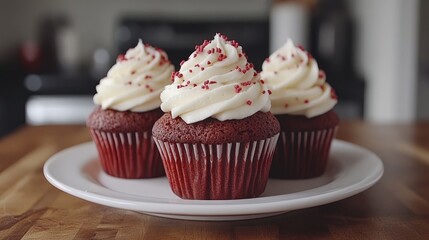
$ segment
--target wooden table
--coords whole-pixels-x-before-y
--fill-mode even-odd
[[[344,200],[318,207],[294,211],[277,216],[260,219],[230,222],[210,222],[175,220],[151,216],[129,211],[102,206],[74,197],[56,189],[45,180],[42,171],[43,164],[51,155],[64,148],[90,140],[89,134],[84,126],[26,126],[19,129],[12,134],[0,140],[0,239],[130,239],[134,238],[141,239],[414,239],[429,239],[429,122],[424,123],[385,125],[360,122],[342,122],[337,138],[358,144],[373,151],[383,160],[385,171],[383,178],[369,190]]]

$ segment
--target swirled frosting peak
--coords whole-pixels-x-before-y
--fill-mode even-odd
[[[320,115],[332,109],[337,102],[337,97],[334,90],[326,81],[326,76],[323,70],[320,70],[316,61],[310,54],[301,47],[296,47],[290,39],[289,39],[284,46],[279,49],[269,56],[263,63],[262,68],[261,77],[267,82],[268,88],[273,91],[270,96],[272,107],[271,111],[275,114],[282,114],[303,115],[309,118]]]
[[[170,83],[170,78],[171,74],[174,70],[174,66],[169,61],[166,53],[162,50],[148,45],[144,45],[140,39],[137,46],[128,50],[125,55],[119,55],[116,64],[108,71],[107,76],[100,81],[96,88],[97,92],[94,97],[94,104],[101,105],[102,109],[112,109],[120,111],[146,112],[158,108],[161,103],[159,96],[165,86]]]
[[[212,41],[206,41],[201,45],[195,47],[195,51],[191,54],[187,61],[182,61],[180,70],[172,75],[173,83],[165,88],[161,95],[162,104],[161,109],[165,112],[170,112],[173,118],[180,117],[188,124],[200,121],[210,117],[215,118],[221,121],[236,119],[242,119],[252,115],[258,111],[267,112],[270,108],[269,94],[260,78],[260,74],[254,70],[253,64],[249,63],[245,54],[236,41],[228,41],[227,37],[217,33]]]

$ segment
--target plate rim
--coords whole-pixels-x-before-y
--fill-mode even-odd
[[[247,199],[227,200],[185,200],[181,199],[168,202],[142,201],[140,196],[133,200],[114,197],[75,188],[54,178],[50,172],[52,164],[61,160],[63,156],[74,152],[82,148],[95,148],[94,142],[90,141],[75,145],[57,152],[46,161],[43,167],[43,172],[47,180],[55,187],[73,196],[95,203],[111,207],[148,213],[168,215],[203,216],[226,216],[249,215],[265,214],[295,210],[318,206],[348,198],[369,188],[379,181],[384,172],[384,167],[380,158],[374,153],[358,145],[342,140],[334,139],[332,148],[337,145],[341,145],[353,148],[357,151],[364,152],[366,156],[367,154],[377,167],[359,181],[346,187],[331,192],[285,200],[274,200],[265,202],[261,200],[270,200],[280,196],[295,194],[295,193]],[[91,156],[85,156],[82,162],[87,162],[91,161]],[[97,185],[102,188],[111,191],[113,190],[103,186]],[[188,207],[192,207],[191,214]],[[91,181],[86,178],[85,181]],[[310,190],[318,189],[317,188],[309,189]]]

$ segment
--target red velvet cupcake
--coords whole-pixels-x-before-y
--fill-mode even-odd
[[[128,50],[126,54],[118,57],[117,62],[109,71],[106,77],[102,79],[97,87],[97,93],[94,97],[94,102],[98,105],[87,119],[87,125],[97,148],[100,162],[104,171],[110,175],[122,178],[151,178],[165,175],[165,173],[159,153],[152,138],[152,127],[156,120],[164,114],[159,107],[161,102],[159,96],[165,85],[170,84],[170,77],[174,69],[165,52],[157,48],[142,44],[141,39],[136,47]]]
[[[326,81],[325,73],[319,69],[317,63],[313,57],[301,47],[295,47],[292,41],[288,40],[286,44],[275,52],[263,63],[261,75],[272,92],[270,96],[272,106],[271,110],[280,122],[281,132],[274,156],[270,173],[270,177],[277,178],[291,179],[310,178],[322,175],[326,168],[329,157],[330,147],[340,120],[332,109],[338,101],[334,91]]]
[[[166,113],[155,124],[153,128],[153,136],[161,154],[170,185],[174,193],[183,199],[236,199],[257,197],[264,191],[266,186],[273,153],[280,129],[279,123],[269,111],[270,105],[268,94],[259,76],[247,59],[240,46],[234,41],[228,41],[225,36],[217,34],[212,41],[206,41],[201,45],[196,47],[196,51],[192,53],[188,60],[183,62],[180,71],[175,73],[173,83],[165,88],[161,95],[161,109]]]
[[[267,182],[271,160],[279,130],[278,122],[273,115],[269,113],[258,112],[248,117],[240,120],[231,120],[221,121],[211,118],[191,124],[188,124],[179,117],[173,119],[170,113],[167,113],[156,122],[153,131],[153,135],[156,139],[173,192],[182,198],[189,199],[235,199],[257,197],[264,191]]]

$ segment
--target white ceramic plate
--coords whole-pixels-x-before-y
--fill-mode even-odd
[[[194,220],[236,220],[257,218],[280,214],[288,211],[317,206],[340,200],[349,197],[365,190],[377,182],[383,174],[383,166],[381,161],[375,154],[361,147],[339,140],[334,140],[331,150],[330,163],[324,175],[320,177],[306,180],[287,180],[269,179],[265,192],[257,198],[234,200],[183,200],[176,196],[170,189],[167,179],[163,177],[151,179],[128,180],[116,178],[105,174],[98,162],[95,145],[91,142],[78,145],[64,150],[51,157],[44,165],[44,174],[48,181],[60,190],[85,200],[112,207],[142,212],[147,214],[172,218]]]

